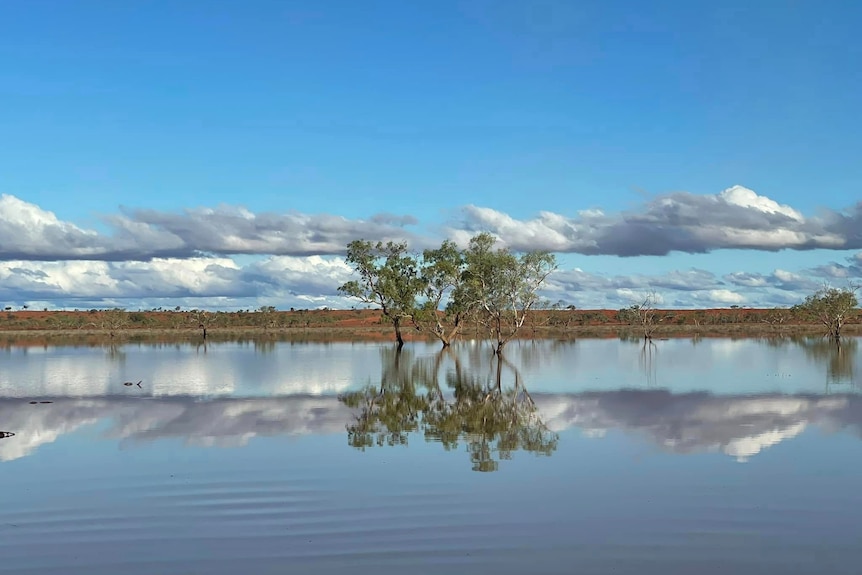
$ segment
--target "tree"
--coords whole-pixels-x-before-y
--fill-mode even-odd
[[[190,312],[190,318],[191,322],[196,323],[199,330],[201,330],[202,339],[206,341],[207,335],[207,329],[211,328],[216,322],[218,318],[217,314],[207,310],[201,310],[195,309]]]
[[[360,280],[352,280],[339,287],[338,291],[362,302],[379,306],[385,319],[393,324],[399,350],[404,344],[401,330],[402,322],[412,318],[416,310],[417,297],[424,289],[425,283],[418,273],[418,264],[415,257],[408,253],[406,243],[381,242],[373,243],[363,240],[355,240],[348,245],[346,260],[360,276]]]
[[[128,313],[122,308],[112,308],[112,309],[101,311],[98,318],[101,329],[109,332],[111,338],[115,336],[115,331],[122,329],[128,324]]]
[[[277,314],[277,308],[274,306],[260,306],[256,312],[259,316],[259,323],[263,328],[265,332],[270,328],[276,326],[278,317]]]
[[[631,325],[640,327],[644,336],[644,340],[652,340],[652,337],[659,323],[669,316],[658,317],[658,311],[656,307],[659,297],[654,290],[650,290],[645,296],[641,304],[634,304],[627,308],[623,308],[618,311],[617,316],[618,320]]]
[[[472,238],[464,254],[465,267],[460,285],[453,292],[454,305],[467,309],[476,308],[478,321],[488,328],[496,341],[495,354],[500,354],[505,344],[515,336],[523,325],[528,313],[539,301],[538,291],[548,276],[556,267],[555,257],[547,251],[533,251],[517,256],[507,248],[495,248],[496,238],[488,233],[480,233]]]
[[[442,243],[441,248],[424,250],[422,260],[421,276],[424,287],[424,302],[415,312],[413,318],[418,329],[432,332],[441,341],[444,348],[448,347],[461,330],[467,316],[475,310],[475,306],[468,305],[464,302],[454,300],[451,296],[461,286],[465,262],[463,254],[454,242],[447,240]],[[440,308],[443,301],[448,298],[442,317]],[[446,325],[450,326],[448,331]]]
[[[849,286],[845,288],[837,288],[825,286],[816,292],[808,296],[803,303],[793,307],[793,311],[824,325],[827,331],[826,336],[835,341],[840,341],[841,331],[849,315],[859,304],[856,296],[857,286]]]

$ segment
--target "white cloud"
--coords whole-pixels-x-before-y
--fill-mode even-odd
[[[723,200],[728,204],[751,208],[767,213],[775,213],[784,215],[800,222],[804,220],[802,214],[787,205],[781,205],[774,201],[766,197],[757,195],[754,191],[738,185],[735,185],[723,191],[718,195],[719,199]]]
[[[579,211],[576,218],[545,211],[531,220],[519,220],[491,208],[468,206],[463,209],[464,220],[453,224],[449,230],[450,235],[463,239],[478,231],[488,231],[498,236],[504,244],[520,250],[543,249],[561,252],[630,256],[645,255],[663,255],[672,252],[702,253],[720,249],[748,249],[772,251],[783,249],[850,249],[862,247],[862,242],[857,231],[862,221],[862,207],[856,206],[849,215],[827,211],[819,218],[806,218],[796,210],[741,186],[734,186],[715,195],[699,195],[683,192],[657,196],[635,211],[609,215],[600,210]]]
[[[738,293],[725,289],[708,290],[706,293],[710,301],[721,303],[740,304],[745,303],[745,297]]]
[[[542,210],[535,219],[521,220],[488,207],[466,206],[463,220],[449,227],[438,238],[409,232],[405,227],[417,225],[415,217],[381,213],[364,220],[328,215],[254,213],[241,206],[202,207],[174,214],[149,210],[127,210],[103,218],[110,227],[110,234],[83,229],[40,207],[9,195],[0,196],[0,298],[9,302],[48,302],[49,307],[97,307],[107,303],[133,309],[173,303],[198,307],[241,308],[274,305],[278,307],[349,307],[355,303],[340,297],[335,289],[350,277],[350,268],[339,255],[351,239],[407,240],[415,250],[438,244],[445,235],[464,245],[478,231],[490,231],[515,250],[544,249],[553,251],[631,256],[675,251],[704,252],[721,248],[775,249],[850,246],[861,241],[862,204],[845,213],[827,212],[809,219],[794,209],[738,185],[714,195],[675,193],[653,198],[634,210],[613,215],[595,207],[578,211],[574,218]],[[666,306],[689,307],[716,304],[783,305],[800,301],[826,278],[862,278],[859,257],[844,264],[833,262],[811,270],[739,271],[719,278],[703,269],[678,270],[649,276],[620,274],[608,276],[579,269],[558,271],[549,278],[545,296],[584,307],[615,307],[641,302],[646,291],[655,290]],[[256,261],[240,264],[233,258],[248,253]]]
[[[463,221],[451,223],[442,233],[463,245],[478,231],[490,231],[499,237],[503,244],[515,249],[628,256],[663,255],[672,252],[702,253],[718,249],[749,249],[773,251],[783,249],[862,249],[862,204],[842,213],[827,210],[817,217],[805,218],[799,211],[738,185],[716,194],[703,195],[681,192],[657,196],[633,211],[611,214],[597,208],[577,210],[574,217],[545,210],[532,219],[519,219],[490,207],[468,205],[462,209]],[[174,213],[143,209],[127,210],[102,217],[111,230],[107,235],[59,220],[54,213],[10,195],[1,195],[0,200],[0,260],[53,260],[86,259],[114,261],[243,254],[301,256],[343,254],[348,243],[355,239],[408,241],[415,250],[439,243],[440,238],[406,229],[419,223],[414,216],[380,213],[365,219],[351,219],[333,214],[273,213],[254,213],[241,206],[201,207]]]

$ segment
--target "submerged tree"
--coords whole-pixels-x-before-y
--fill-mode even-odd
[[[858,288],[854,285],[844,288],[824,287],[807,297],[803,303],[793,307],[794,311],[810,319],[822,324],[826,329],[826,336],[835,341],[839,341],[841,337],[841,331],[851,313],[858,305],[856,294]]]
[[[417,259],[408,253],[407,243],[381,242],[373,243],[363,240],[355,240],[348,245],[346,260],[360,276],[360,280],[352,280],[339,287],[338,291],[362,302],[379,306],[383,315],[393,326],[398,347],[402,347],[404,343],[401,327],[403,322],[412,318],[416,310],[417,297],[423,290],[425,283],[419,274]]]
[[[488,328],[496,343],[494,352],[499,355],[508,341],[515,337],[525,322],[528,313],[540,300],[538,291],[550,273],[556,269],[556,258],[547,251],[533,251],[518,256],[507,248],[495,248],[496,238],[488,233],[481,233],[472,238],[464,254],[465,268],[460,285],[454,290],[453,298],[460,306],[476,308],[478,321]]]

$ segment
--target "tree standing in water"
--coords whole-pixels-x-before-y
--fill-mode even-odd
[[[418,271],[418,261],[408,252],[406,243],[382,242],[373,243],[363,240],[355,240],[348,245],[346,260],[360,276],[360,280],[352,280],[339,287],[338,291],[347,296],[354,297],[365,303],[380,306],[383,316],[393,325],[398,348],[403,347],[402,322],[411,319],[415,313],[417,296],[422,292],[425,284]]]
[[[538,291],[550,273],[556,269],[556,258],[547,251],[534,251],[517,255],[507,248],[495,248],[497,239],[489,233],[480,233],[472,238],[464,254],[465,266],[463,280],[453,294],[453,300],[460,306],[477,308],[477,320],[489,329],[496,342],[494,352],[500,355],[506,343],[516,336],[523,325],[529,312],[540,302]]]
[[[475,305],[453,299],[453,295],[462,283],[465,263],[464,256],[455,243],[450,240],[445,240],[440,248],[423,251],[421,275],[424,283],[423,297],[425,301],[418,307],[414,316],[414,323],[419,329],[433,333],[441,342],[444,348],[448,347],[460,332],[466,320],[475,310]],[[448,298],[444,310],[439,309]]]
[[[846,322],[850,314],[859,304],[856,296],[857,286],[849,286],[845,288],[824,287],[807,297],[803,303],[792,308],[797,312],[824,325],[827,331],[826,335],[836,342],[840,341],[842,328]]]

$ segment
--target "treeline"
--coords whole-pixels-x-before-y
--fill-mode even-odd
[[[313,310],[295,309],[288,311],[279,311],[273,306],[262,306],[256,310],[224,311],[212,311],[196,309],[186,310],[179,309],[167,310],[156,308],[150,310],[128,311],[122,308],[45,312],[23,311],[15,312],[7,311],[0,325],[3,329],[19,329],[98,330],[112,334],[127,329],[198,329],[204,336],[207,329],[218,328],[240,329],[251,328],[266,330],[274,329],[320,327],[336,322],[338,318],[326,309]],[[343,312],[355,316],[358,312]]]

